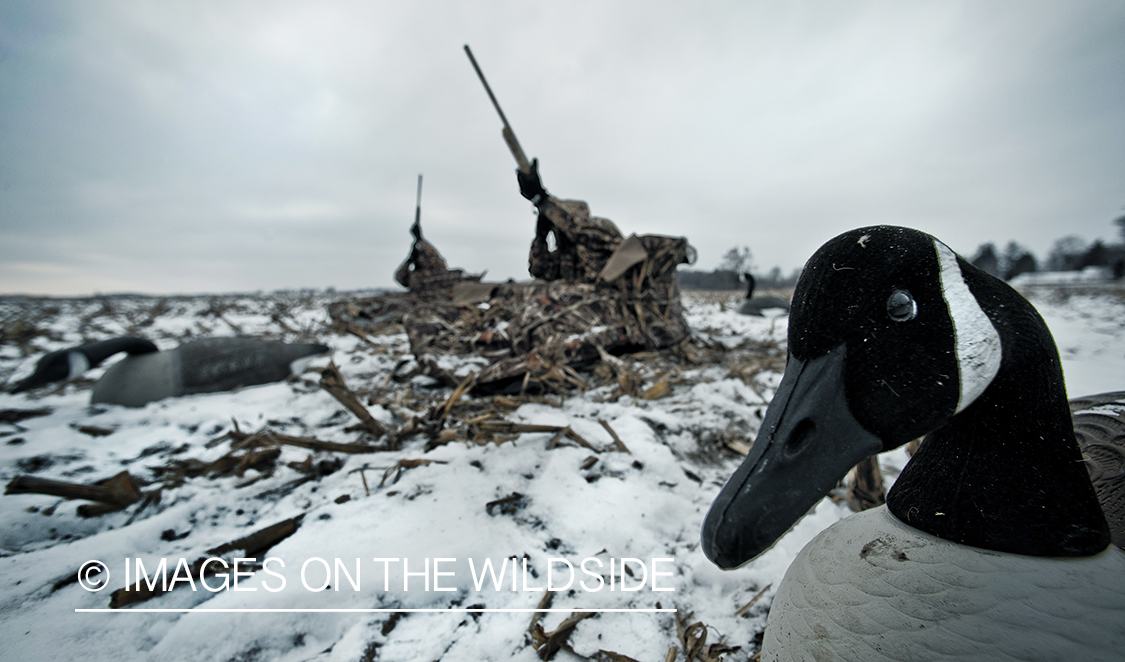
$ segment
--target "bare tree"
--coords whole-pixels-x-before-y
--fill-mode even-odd
[[[1038,270],[1037,261],[1032,253],[1015,241],[1010,241],[1005,248],[1001,258],[1001,266],[1003,278],[1008,281],[1023,273],[1034,272]]]
[[[1069,235],[1056,240],[1047,258],[1046,268],[1052,271],[1066,271],[1077,270],[1081,268],[1080,264],[1083,256],[1087,250],[1087,244],[1081,237],[1074,235]]]
[[[1110,265],[1110,257],[1108,249],[1102,241],[1098,238],[1081,257],[1080,268],[1084,268],[1090,266],[1097,266],[1102,267]]]
[[[728,271],[736,273],[741,273],[753,270],[753,262],[751,252],[748,246],[744,246],[740,248],[736,246],[731,248],[723,257],[718,268],[719,271]]]
[[[985,243],[980,246],[971,261],[973,265],[994,276],[1000,276],[999,260],[993,243]]]

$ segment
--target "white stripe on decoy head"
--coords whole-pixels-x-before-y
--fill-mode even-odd
[[[956,409],[958,413],[974,401],[992,382],[1000,368],[1002,353],[1000,338],[995,328],[966,285],[954,251],[941,242],[934,240],[939,261],[942,293],[953,322],[957,364],[959,372],[960,396]]]
[[[90,361],[84,353],[77,351],[70,351],[67,355],[69,373],[67,377],[68,380],[77,378],[89,370],[91,366]]]

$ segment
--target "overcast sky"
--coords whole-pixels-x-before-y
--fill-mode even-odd
[[[685,235],[698,251],[696,268],[713,269],[731,246],[749,245],[757,269],[792,271],[835,234],[862,225],[888,223],[922,228],[969,257],[981,242],[1019,240],[1041,257],[1063,235],[1118,240],[1114,220],[1125,206],[1125,2],[657,2],[178,2],[20,2],[0,1],[0,293],[81,294],[119,292],[180,293],[389,286],[409,247],[417,174],[424,173],[423,228],[451,265],[495,279],[526,278],[534,211],[520,195],[499,121],[462,50],[469,42],[528,155],[539,157],[544,184],[555,196],[586,200],[594,214],[612,219],[623,233]]]

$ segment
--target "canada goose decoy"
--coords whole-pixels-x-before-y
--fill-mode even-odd
[[[783,309],[787,314],[790,310],[790,303],[783,298],[771,295],[756,297],[752,297],[756,283],[752,274],[747,273],[742,274],[747,284],[747,292],[745,297],[736,309],[739,314],[748,315],[764,316],[763,311],[771,309]]]
[[[761,660],[1121,659],[1125,648],[1125,552],[1115,546],[1076,439],[1057,350],[1048,329],[1033,307],[1008,285],[970,265],[933,237],[912,229],[880,226],[850,231],[828,242],[811,257],[796,287],[789,323],[789,363],[749,454],[715,500],[703,524],[702,545],[706,556],[722,568],[735,568],[767,550],[859,460],[928,435],[887,495],[887,505],[847,517],[822,532],[800,551],[788,569],[773,601],[763,641]],[[1107,414],[1104,421],[1119,426],[1103,440],[1122,434],[1123,420]],[[1121,496],[1121,463],[1114,478]]]
[[[115,354],[126,351],[129,355],[106,370],[93,389],[90,402],[140,407],[147,403],[169,397],[230,390],[234,388],[280,381],[297,371],[292,363],[328,353],[329,347],[319,344],[290,344],[239,337],[215,337],[188,342],[174,349],[160,352],[150,340],[133,337],[121,337],[48,353],[39,361],[33,374],[15,386],[11,392],[24,391],[53,382],[76,377]]]

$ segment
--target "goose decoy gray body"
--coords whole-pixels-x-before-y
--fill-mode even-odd
[[[756,283],[754,277],[749,273],[744,273],[743,277],[747,284],[747,293],[745,297],[736,309],[739,314],[749,315],[764,316],[763,311],[771,309],[782,309],[788,314],[791,304],[783,298],[770,295],[757,297],[753,296]]]
[[[1074,424],[1074,431],[1085,458],[1092,481],[1110,530],[1112,542],[1118,547],[1125,549],[1125,391],[1120,391],[1071,399],[1069,403]]]
[[[215,337],[188,342],[174,349],[160,352],[150,340],[133,337],[120,337],[48,353],[39,361],[33,374],[11,390],[18,392],[77,376],[111,356],[123,351],[129,355],[106,370],[93,389],[90,402],[139,407],[156,400],[190,394],[214,392],[284,380],[293,370],[293,362],[327,353],[330,348],[321,344],[291,344],[240,337]]]
[[[1125,552],[1116,547],[1076,437],[1057,350],[1044,321],[1027,301],[1006,284],[967,263],[940,241],[915,229],[881,226],[856,229],[829,241],[810,258],[797,285],[789,322],[789,362],[751,451],[712,504],[703,525],[702,546],[707,557],[722,568],[735,568],[766,551],[861,459],[927,435],[887,495],[887,505],[847,517],[822,532],[800,551],[789,567],[772,604],[763,641],[761,660],[998,660],[1121,660],[1125,650]],[[1118,425],[1102,441],[1121,435],[1123,417],[1106,416],[1097,424]],[[1121,491],[1121,463],[1105,477]],[[1107,395],[1097,400],[1103,410],[1117,400]],[[1086,414],[1074,414],[1079,429]]]

